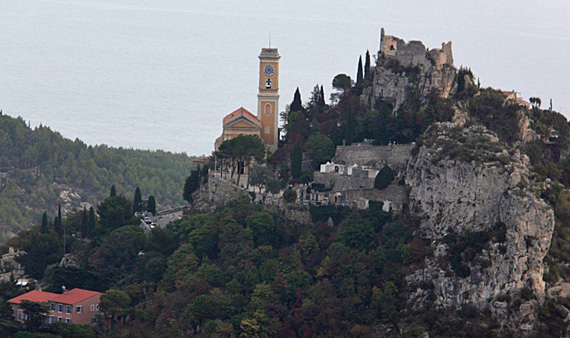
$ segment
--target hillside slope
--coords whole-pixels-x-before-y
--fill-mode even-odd
[[[182,205],[182,186],[191,169],[191,158],[184,154],[174,154],[169,152],[111,148],[104,145],[96,146],[88,146],[79,140],[72,141],[64,138],[58,133],[43,125],[31,130],[23,119],[2,115],[0,119],[0,242],[20,230],[40,222],[42,213],[46,210],[51,217],[55,216],[58,204],[60,202],[64,213],[85,204],[93,205],[107,196],[111,185],[115,185],[118,192],[131,197],[138,185],[144,197],[154,195],[160,207]]]

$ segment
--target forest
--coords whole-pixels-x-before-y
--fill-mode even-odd
[[[191,158],[184,154],[174,154],[169,152],[113,148],[104,145],[88,146],[78,139],[72,141],[63,137],[49,128],[41,125],[33,129],[27,126],[23,118],[14,118],[7,115],[0,115],[0,243],[19,231],[39,222],[45,210],[51,218],[55,217],[59,203],[66,209],[79,208],[85,203],[93,205],[105,197],[111,185],[115,185],[118,190],[133,193],[138,186],[146,198],[151,195],[155,197],[161,207],[182,205],[183,201],[180,186],[191,170]],[[72,192],[70,200],[62,200],[62,192]]]

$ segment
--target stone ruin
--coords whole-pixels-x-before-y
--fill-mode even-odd
[[[378,60],[383,58],[396,60],[402,65],[408,67],[414,67],[418,66],[425,67],[434,66],[440,70],[445,66],[453,67],[452,42],[442,43],[442,48],[427,49],[421,41],[412,40],[407,44],[403,39],[390,35],[386,35],[383,27],[381,31],[380,47],[378,53]]]
[[[411,89],[415,87],[419,89],[422,97],[426,97],[430,92],[435,91],[443,98],[447,98],[452,92],[457,69],[453,66],[452,42],[442,43],[442,48],[427,49],[421,41],[411,41],[407,43],[402,39],[391,35],[386,35],[384,29],[381,28],[380,48],[377,55],[377,64],[373,72],[374,77],[370,84],[362,91],[361,102],[364,106],[373,107],[379,99],[390,105],[395,114],[406,98]]]

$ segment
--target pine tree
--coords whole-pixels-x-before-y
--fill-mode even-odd
[[[116,197],[117,193],[116,192],[115,184],[114,186],[113,184],[110,190],[110,195],[111,199],[112,197]]]
[[[42,219],[41,232],[45,234],[49,233],[49,228],[47,214],[45,211],[42,216]]]
[[[364,72],[366,81],[367,80],[370,80],[371,75],[371,71],[370,66],[371,68],[370,61],[370,54],[368,50],[367,49],[365,60]]]
[[[303,111],[303,109],[300,92],[298,86],[295,92],[294,97],[294,98],[290,106],[290,107],[289,111],[292,112],[299,111]]]
[[[142,200],[141,193],[139,187],[136,187],[134,195],[133,204],[133,213],[140,212],[141,210],[141,206]]]
[[[321,108],[325,107],[326,103],[325,102],[325,95],[323,87],[323,85],[321,85],[320,92],[321,90],[320,96],[320,100],[319,105]]]
[[[361,84],[363,81],[364,80],[363,73],[362,57],[360,55],[359,59],[357,73],[357,84]]]
[[[156,215],[156,204],[155,197],[151,195],[152,196],[149,196],[147,204],[147,208],[146,208],[148,212],[151,212],[155,217]]]

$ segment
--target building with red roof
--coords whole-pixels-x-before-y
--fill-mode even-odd
[[[59,294],[34,290],[9,300],[14,312],[14,317],[19,321],[23,321],[27,319],[23,309],[19,306],[23,300],[38,302],[48,303],[50,307],[50,313],[47,322],[52,323],[57,321],[62,322],[80,324],[92,324],[99,313],[99,302],[101,293],[99,292],[76,288],[69,291]]]

